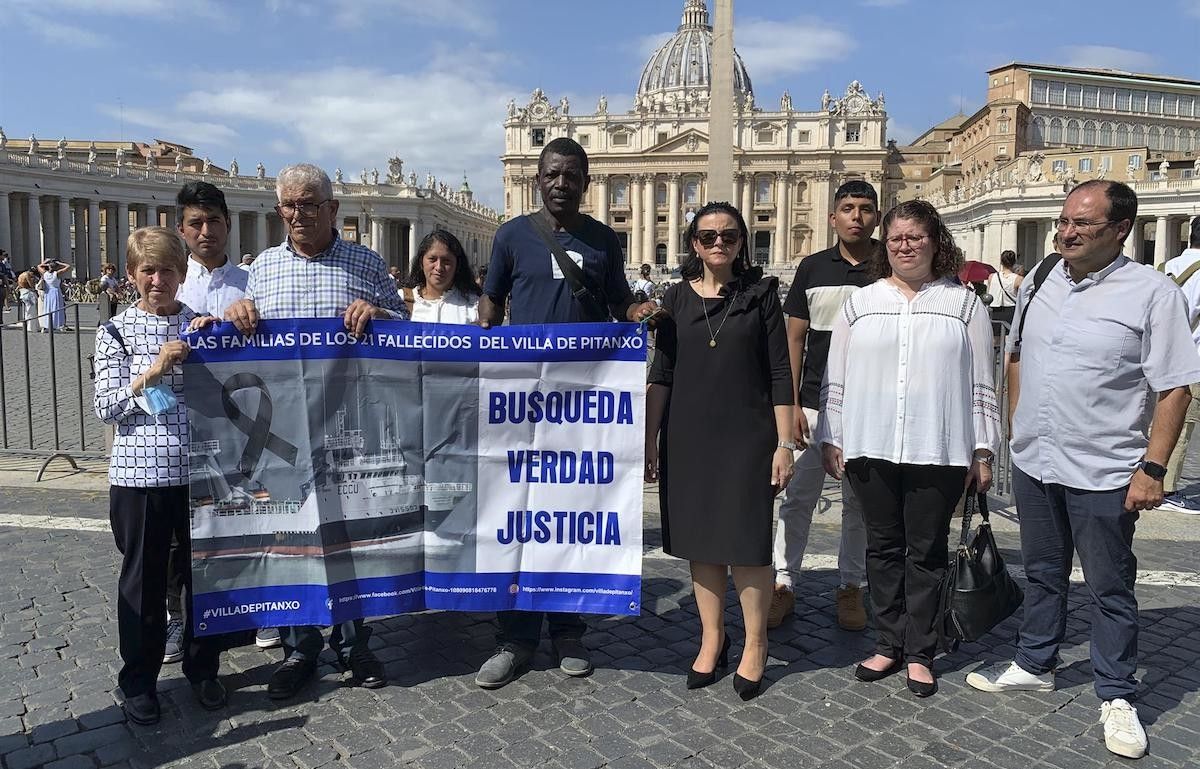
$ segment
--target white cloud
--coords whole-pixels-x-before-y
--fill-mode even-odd
[[[195,147],[218,146],[224,148],[237,146],[238,133],[227,125],[186,116],[170,110],[129,107],[121,108],[104,105],[98,109],[104,114],[130,124],[143,127],[154,131],[157,137],[179,142],[185,145]]]
[[[165,0],[5,0],[6,20],[51,44],[77,48],[99,48],[108,46],[114,42],[88,26],[89,20],[99,17],[128,17],[136,19],[152,18],[159,21],[175,16],[179,11],[178,5]],[[222,15],[213,0],[189,0],[187,11],[190,16],[218,20]]]
[[[780,76],[810,71],[829,61],[839,61],[854,49],[855,43],[845,32],[825,22],[813,19],[797,19],[789,21],[746,19],[735,24],[735,46],[746,65],[752,80],[769,81]]]
[[[1180,6],[1184,13],[1191,16],[1200,17],[1200,0],[1181,0]]]
[[[499,80],[498,70],[485,66],[490,57],[461,57],[453,68],[444,65],[419,72],[391,72],[369,67],[342,67],[308,72],[291,70],[286,77],[264,71],[205,74],[202,87],[180,97],[176,111],[181,119],[192,117],[240,127],[242,135],[263,134],[274,137],[269,149],[289,148],[292,161],[310,160],[343,169],[349,179],[362,168],[385,168],[387,158],[395,153],[405,160],[405,168],[423,177],[428,171],[444,181],[459,180],[465,170],[477,194],[487,203],[496,207],[501,199],[502,167],[498,159],[504,150],[502,122],[508,98],[526,99],[529,89]],[[213,138],[225,144],[230,136],[219,132]],[[248,166],[257,160],[245,157]]]
[[[1061,50],[1065,64],[1069,66],[1116,69],[1137,72],[1150,72],[1157,66],[1158,59],[1155,55],[1140,51],[1109,46],[1093,45],[1064,46]]]
[[[635,50],[639,61],[644,62],[654,53],[673,37],[674,33],[670,32],[664,32],[655,34],[643,36],[636,43]]]
[[[35,12],[18,8],[13,11],[11,18],[16,24],[50,44],[78,48],[97,48],[105,46],[108,42],[106,38],[84,27],[61,22]]]

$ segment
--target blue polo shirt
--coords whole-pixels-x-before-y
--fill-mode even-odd
[[[573,296],[568,282],[563,275],[553,254],[526,216],[518,216],[502,225],[495,236],[484,291],[499,307],[511,297],[510,320],[513,325],[586,322],[609,319],[588,318]],[[580,266],[605,305],[628,305],[633,298],[623,273],[623,254],[616,234],[611,228],[583,214],[582,223],[573,231],[555,231],[554,235],[567,253]]]

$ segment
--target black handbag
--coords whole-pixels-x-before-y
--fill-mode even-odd
[[[977,640],[1014,613],[1023,601],[1023,591],[1008,571],[997,547],[990,525],[985,494],[968,492],[964,507],[963,522],[959,546],[951,561],[941,588],[939,626],[944,648],[951,652],[962,641],[970,642]],[[971,527],[973,513],[976,508],[983,519],[973,533]]]

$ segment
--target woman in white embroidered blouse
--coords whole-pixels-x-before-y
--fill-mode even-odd
[[[924,201],[910,201],[893,208],[882,221],[882,248],[873,259],[878,281],[851,294],[835,322],[821,407],[825,417],[817,431],[827,471],[840,480],[844,471],[861,501],[868,535],[867,571],[877,623],[877,653],[857,667],[856,678],[872,682],[898,671],[907,662],[908,688],[920,697],[935,693],[937,686],[931,667],[937,648],[936,618],[939,584],[947,568],[949,522],[957,502],[969,485],[985,492],[991,483],[991,462],[999,442],[999,412],[993,380],[992,334],[987,311],[974,292],[956,282],[961,255],[935,209]]]
[[[458,324],[472,324],[477,322],[480,291],[464,249],[458,239],[450,232],[440,229],[432,232],[421,241],[403,292],[412,321]]]

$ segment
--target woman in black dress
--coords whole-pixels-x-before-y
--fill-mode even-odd
[[[688,688],[707,686],[716,680],[716,668],[727,666],[729,640],[723,625],[725,591],[730,566],[742,608],[746,635],[744,651],[733,684],[744,700],[758,694],[767,657],[767,615],[773,587],[772,528],[774,497],[787,483],[793,469],[792,408],[794,397],[784,325],[775,278],[763,279],[761,269],[749,267],[746,224],[737,209],[726,203],[709,203],[697,213],[686,233],[690,251],[681,268],[682,281],[668,288],[662,304],[672,320],[660,325],[647,395],[646,481],[659,480],[664,549],[669,554],[689,560],[702,631],[701,648],[688,675]]]

